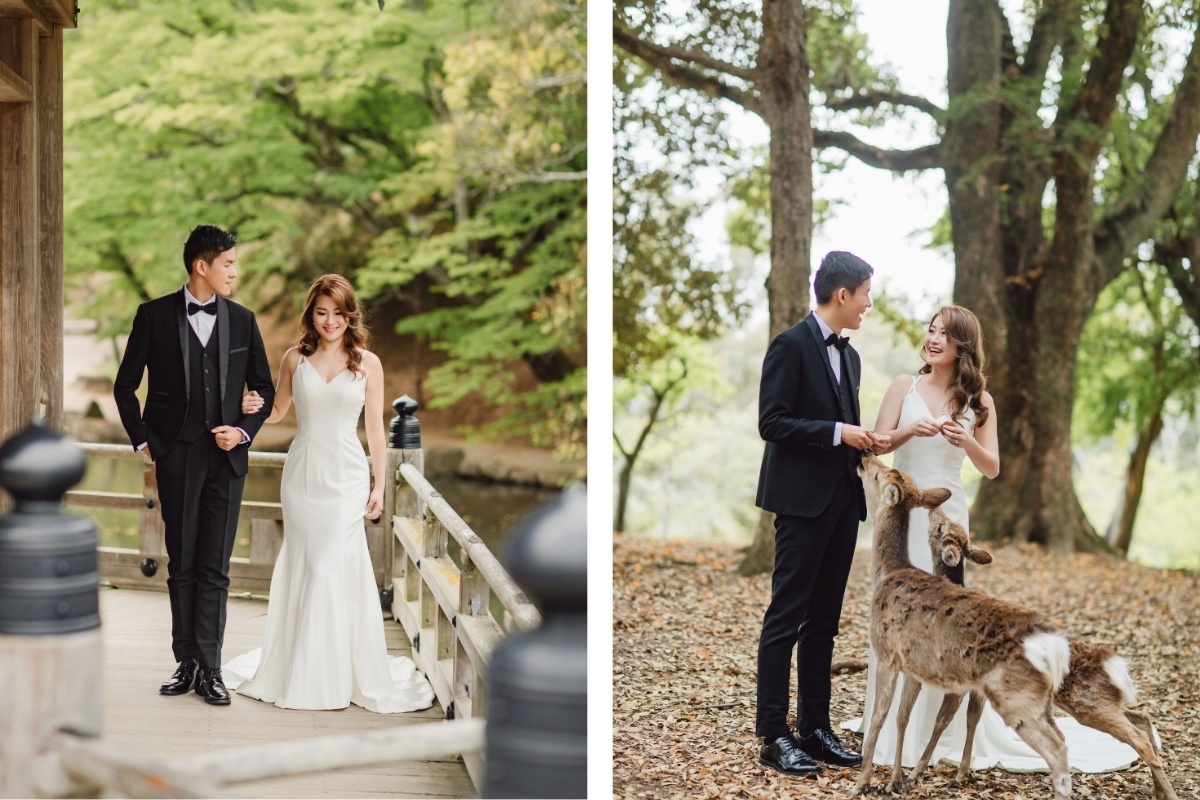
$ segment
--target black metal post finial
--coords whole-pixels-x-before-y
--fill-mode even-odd
[[[99,627],[97,533],[94,523],[88,518],[67,513],[62,503],[65,493],[82,478],[86,470],[86,456],[70,439],[35,421],[0,445],[0,485],[15,499],[15,509],[0,518],[0,634],[27,635],[65,634]]]
[[[390,423],[389,447],[397,449],[420,449],[421,445],[420,434],[420,421],[413,416],[419,408],[419,404],[412,398],[406,394],[393,401],[392,407],[397,416]]]
[[[506,566],[514,579],[542,607],[543,624],[534,631],[506,639],[495,649],[489,667],[489,701],[485,737],[486,764],[483,797],[576,798],[586,797],[587,747],[586,490],[570,488],[526,519],[515,533],[508,548]]]

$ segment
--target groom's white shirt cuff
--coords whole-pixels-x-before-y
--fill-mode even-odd
[[[836,446],[840,444],[841,440],[842,422],[835,422],[834,434],[833,441],[833,445]]]

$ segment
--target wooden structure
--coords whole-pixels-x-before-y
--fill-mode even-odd
[[[62,347],[63,291],[63,28],[76,26],[75,0],[0,0],[0,438],[6,437],[39,414],[58,429],[63,425]]]
[[[485,675],[492,651],[508,630],[530,630],[541,623],[540,614],[480,539],[423,476],[421,450],[389,450],[389,474],[396,475],[393,490],[385,492],[385,504],[390,501],[395,512],[391,519],[396,539],[392,615],[402,625],[413,645],[413,659],[429,680],[449,719],[486,717],[487,692]],[[480,752],[463,752],[463,757],[475,786],[482,786],[483,762]],[[448,535],[459,544],[461,567],[447,555]],[[503,609],[502,621],[492,618],[490,598],[494,592]]]
[[[486,673],[492,651],[509,631],[534,629],[542,621],[539,613],[483,542],[423,476],[423,450],[389,448],[383,513],[378,524],[367,526],[368,543],[381,595],[398,625],[388,624],[389,650],[411,656],[430,681],[446,720],[475,721],[464,736],[482,736],[480,721],[486,716],[487,692]],[[101,574],[114,587],[165,591],[167,571],[163,529],[152,462],[145,465],[143,494],[69,491],[64,499],[74,506],[139,509],[139,549],[99,548]],[[250,520],[250,557],[231,560],[231,591],[268,592],[275,560],[285,535],[280,504],[243,501],[240,514]],[[129,780],[127,763],[103,748],[91,754],[82,780],[109,786],[103,775]],[[460,754],[476,790],[483,786],[483,760],[479,744],[465,738],[456,746],[443,743],[444,754]],[[127,446],[85,443],[80,446],[91,457],[144,458]],[[149,595],[144,604],[156,603],[164,643],[169,637],[169,615],[165,594]],[[251,452],[250,466],[283,467],[287,454]],[[167,782],[193,773],[187,761],[168,767],[164,761],[154,767]],[[232,648],[232,628],[227,632],[225,652],[250,650],[261,641],[261,633]],[[169,650],[162,644],[155,651],[164,662],[158,672],[169,671]],[[105,591],[106,609],[128,595]],[[81,753],[78,743],[60,740],[64,753]],[[503,610],[499,620],[491,614],[493,595]],[[450,537],[458,544],[458,564],[449,554]],[[216,786],[188,784],[199,793],[215,790]],[[128,645],[109,641],[105,653],[116,647],[126,653]],[[260,617],[266,613],[260,602],[230,600],[258,606]],[[106,627],[125,624],[106,615]],[[148,559],[155,561],[151,575],[142,565]],[[383,749],[388,753],[401,752],[394,742]],[[347,754],[346,766],[375,762],[354,761]],[[396,742],[410,742],[399,733]],[[292,773],[272,772],[276,778]],[[142,658],[131,654],[134,664]]]
[[[72,491],[67,494],[67,502],[76,506],[139,510],[139,548],[100,548],[101,571],[104,578],[116,587],[166,590],[166,562],[165,531],[158,503],[157,482],[153,463],[127,445],[81,443],[81,447],[88,456],[139,460],[144,463],[142,494],[89,491]],[[240,508],[240,518],[250,520],[250,557],[231,559],[230,570],[231,591],[268,592],[272,570],[283,540],[283,517],[280,503],[243,501]],[[378,523],[367,523],[367,539],[378,587],[382,590],[391,585],[393,538],[385,521],[392,518],[394,491],[385,491],[385,509]],[[287,454],[252,451],[249,455],[249,466],[282,468]],[[154,572],[148,576],[141,565],[148,559],[154,561]]]

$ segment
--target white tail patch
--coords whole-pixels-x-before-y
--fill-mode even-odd
[[[1026,638],[1023,643],[1026,658],[1050,679],[1053,691],[1057,692],[1069,670],[1070,650],[1067,639],[1060,633],[1039,633]]]
[[[1137,703],[1136,690],[1128,670],[1128,662],[1120,656],[1111,656],[1103,665],[1105,670],[1112,682],[1122,694],[1124,703],[1130,705]]]

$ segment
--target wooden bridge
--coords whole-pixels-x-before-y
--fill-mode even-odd
[[[172,789],[165,796],[207,796],[222,784],[197,784],[203,767],[230,762],[231,747],[259,744],[265,747],[246,767],[230,771],[224,783],[237,783],[239,796],[308,797],[397,796],[470,797],[483,785],[482,720],[487,708],[487,667],[492,651],[508,631],[535,629],[541,616],[490,551],[423,476],[423,452],[418,448],[389,447],[384,514],[366,529],[380,594],[389,654],[410,656],[430,681],[437,699],[433,708],[408,714],[376,715],[355,706],[339,711],[295,711],[235,695],[231,707],[211,707],[194,696],[159,696],[157,687],[175,666],[169,647],[171,618],[166,587],[166,558],[153,464],[146,462],[142,494],[72,491],[65,498],[72,506],[140,509],[139,549],[100,548],[103,661],[103,709],[93,724],[102,732],[104,747],[70,751],[77,743],[61,740],[64,761],[75,757],[80,776],[95,786],[114,786],[115,777],[144,773],[145,780],[166,780]],[[231,594],[269,592],[271,572],[285,534],[280,504],[243,501],[240,513],[251,521],[250,557],[231,563]],[[231,596],[223,651],[228,658],[262,645],[267,605],[260,599]],[[379,732],[380,757],[364,754],[362,737],[341,742],[345,754],[298,762],[285,752],[306,738]],[[143,459],[142,455],[125,446],[85,443],[80,447],[90,456]],[[283,467],[286,454],[251,453],[251,466]],[[411,726],[438,720],[456,720],[439,744],[428,725]],[[160,796],[139,785],[121,787],[130,796]]]

